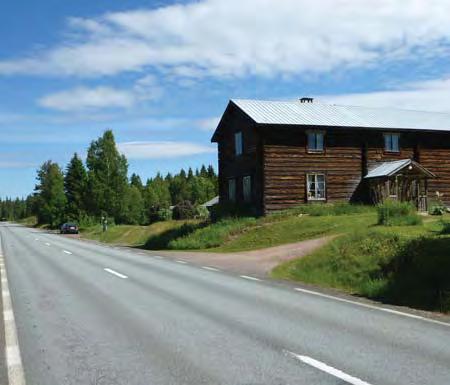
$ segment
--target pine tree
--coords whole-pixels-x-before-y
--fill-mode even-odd
[[[67,200],[67,206],[66,211],[68,218],[78,220],[80,220],[86,210],[87,174],[83,163],[76,153],[75,153],[67,166],[64,181],[64,188]]]
[[[38,210],[37,214],[39,223],[46,223],[53,227],[57,226],[63,222],[65,214],[66,197],[64,191],[64,177],[59,165],[50,161],[46,161],[38,171],[37,179],[38,183],[35,188],[35,193],[38,200]]]
[[[91,214],[112,216],[119,223],[122,216],[121,212],[128,186],[128,180],[127,176],[128,166],[126,158],[118,152],[112,131],[108,130],[98,139],[92,142],[88,152],[87,160],[89,192],[89,209]]]
[[[144,187],[140,177],[136,174],[134,172],[131,176],[130,181],[130,186],[132,186],[138,188],[139,191],[142,192]]]

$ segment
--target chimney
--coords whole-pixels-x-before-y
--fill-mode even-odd
[[[300,100],[301,103],[313,103],[313,100],[315,100],[311,97],[302,97]]]

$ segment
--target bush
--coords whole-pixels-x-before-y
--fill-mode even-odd
[[[430,207],[429,212],[430,215],[443,215],[446,211],[446,210],[445,206],[439,205],[434,205]]]
[[[199,219],[207,219],[210,217],[210,213],[208,209],[204,206],[197,206],[196,211],[197,209],[197,212],[196,217]]]
[[[413,226],[422,224],[422,218],[417,214],[417,210],[411,203],[407,202],[402,202],[391,200],[386,200],[384,203],[377,206],[378,218],[378,224],[386,226],[398,226],[407,225]]]
[[[167,221],[172,219],[172,210],[169,208],[162,208],[158,210],[155,217],[157,218],[156,221]]]
[[[173,219],[178,220],[190,219],[194,219],[197,215],[197,209],[190,201],[186,200],[177,204],[173,209]]]
[[[449,221],[441,220],[442,230],[441,229],[441,234],[450,234],[450,223]]]

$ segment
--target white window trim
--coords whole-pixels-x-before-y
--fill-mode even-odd
[[[383,134],[383,138],[384,142],[383,145],[384,147],[384,151],[390,153],[400,153],[400,133],[392,132],[384,132]],[[398,150],[388,149],[386,147],[386,137],[389,136],[396,136],[398,139]],[[392,145],[392,140],[391,143]]]
[[[306,175],[306,195],[307,201],[326,201],[327,199],[327,182],[326,173],[322,172],[308,172]],[[309,180],[308,180],[311,175],[315,175],[315,182],[316,188],[315,195],[317,195],[317,184],[318,186],[317,179],[317,175],[323,175],[324,179],[324,197],[322,198],[313,197],[309,197]]]
[[[326,132],[325,130],[315,129],[305,130],[306,134],[306,148],[308,153],[321,153],[325,152],[325,136]],[[309,148],[309,134],[322,134],[322,149],[313,149]]]

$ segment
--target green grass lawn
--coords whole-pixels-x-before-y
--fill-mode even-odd
[[[393,304],[404,305],[431,310],[450,311],[450,235],[443,234],[444,224],[435,217],[430,217],[425,220],[423,225],[413,226],[371,226],[350,232],[343,236],[335,239],[327,245],[305,257],[282,264],[275,268],[271,274],[274,278],[291,280],[340,289],[344,291]]]
[[[149,238],[158,236],[168,231],[180,228],[187,223],[193,224],[197,224],[199,221],[166,221],[162,222],[159,222],[146,226],[122,225],[110,226],[106,232],[102,232],[102,225],[97,225],[81,229],[81,236],[84,238],[95,240],[102,242],[137,247],[145,245]]]

